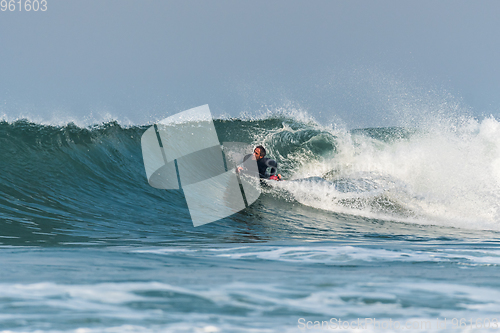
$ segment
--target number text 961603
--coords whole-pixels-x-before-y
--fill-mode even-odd
[[[13,12],[16,11],[24,11],[28,12],[33,11],[35,12],[42,11],[42,12],[47,11],[47,0],[0,0],[0,10],[4,12],[7,11]]]

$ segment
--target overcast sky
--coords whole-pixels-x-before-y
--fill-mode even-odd
[[[47,12],[0,12],[0,113],[12,117],[27,115],[48,119],[53,116],[83,119],[99,119],[99,115],[110,113],[115,119],[144,123],[202,104],[209,104],[213,113],[237,116],[242,112],[255,113],[266,108],[292,107],[301,108],[325,122],[340,117],[350,128],[394,125],[394,109],[412,104],[413,112],[451,101],[477,115],[500,115],[500,1],[267,1],[63,0],[47,0]]]

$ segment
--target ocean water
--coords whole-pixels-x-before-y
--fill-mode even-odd
[[[500,321],[500,122],[491,117],[481,121],[466,118],[419,127],[375,128],[348,130],[322,126],[310,119],[277,114],[259,119],[219,119],[214,122],[220,141],[234,141],[265,145],[270,157],[275,158],[286,181],[268,184],[254,205],[217,222],[193,228],[182,191],[157,190],[148,185],[143,164],[140,139],[147,126],[125,126],[113,121],[86,127],[71,124],[56,126],[21,120],[0,122],[0,332],[215,332],[432,331],[455,332],[499,329]]]

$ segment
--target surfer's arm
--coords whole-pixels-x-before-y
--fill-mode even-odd
[[[237,166],[236,168],[236,172],[238,173],[244,170],[245,169],[241,166]],[[249,154],[247,155],[243,158],[242,164],[243,163],[249,158],[253,155],[251,154]]]

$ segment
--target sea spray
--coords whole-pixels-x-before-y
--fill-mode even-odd
[[[387,128],[331,132],[335,139],[335,154],[327,158],[325,153],[312,159],[304,153],[301,157],[305,162],[293,172],[292,178],[298,179],[315,176],[323,178],[331,182],[318,184],[299,186],[295,183],[290,185],[289,189],[298,201],[304,204],[327,210],[387,218],[387,213],[397,219],[408,217],[413,221],[456,227],[499,230],[500,226],[499,204],[500,184],[498,180],[500,160],[500,125],[495,118],[487,118],[481,121],[469,119],[458,127],[444,127],[440,124],[434,127],[409,129]],[[350,190],[338,191],[339,183],[355,184]],[[395,207],[393,211],[387,208],[391,206]]]

